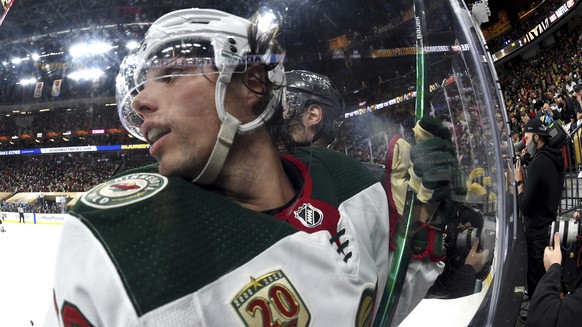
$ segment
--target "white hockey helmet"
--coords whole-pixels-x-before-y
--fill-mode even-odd
[[[217,71],[204,71],[198,74],[218,73],[215,91],[216,109],[222,124],[214,150],[204,169],[194,181],[203,184],[210,184],[219,173],[236,133],[243,134],[258,128],[271,118],[284,99],[285,75],[283,65],[284,53],[277,53],[278,48],[271,39],[265,49],[253,49],[271,30],[257,32],[256,39],[249,42],[249,28],[255,24],[248,20],[225,12],[211,9],[192,9],[176,10],[161,17],[152,24],[140,46],[126,57],[122,63],[116,81],[116,97],[120,119],[124,127],[133,135],[142,140],[146,140],[141,131],[143,120],[132,108],[133,99],[143,88],[144,84],[149,81],[148,70],[154,68],[185,66],[207,67],[211,63]],[[248,66],[256,63],[263,64],[267,67],[269,81],[274,87],[270,87],[270,100],[259,116],[250,122],[241,125],[237,118],[226,112],[224,105],[226,90],[234,73],[244,73]],[[169,77],[164,75],[154,77],[160,79]]]

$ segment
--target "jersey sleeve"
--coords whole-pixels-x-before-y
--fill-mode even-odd
[[[129,326],[137,322],[137,314],[123,285],[122,278],[118,273],[106,250],[96,236],[77,218],[67,214],[65,221],[57,254],[53,298],[54,310],[48,310],[45,326]]]

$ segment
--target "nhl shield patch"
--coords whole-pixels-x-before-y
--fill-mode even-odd
[[[315,207],[310,203],[303,203],[294,213],[295,218],[299,220],[303,225],[309,228],[313,228],[317,226],[322,224],[323,220],[323,212],[319,209]]]
[[[311,318],[308,309],[296,290],[282,270],[277,270],[255,278],[252,275],[248,284],[244,286],[231,302],[232,306],[238,314],[246,326],[308,326]]]
[[[92,189],[81,198],[81,201],[88,206],[101,209],[113,208],[127,205],[144,200],[153,196],[165,188],[168,183],[168,179],[162,175],[151,173],[140,173],[123,176],[103,183]]]

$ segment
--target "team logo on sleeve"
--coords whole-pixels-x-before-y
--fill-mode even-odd
[[[131,204],[148,198],[160,192],[168,183],[167,178],[161,175],[152,173],[140,173],[123,176],[103,183],[92,189],[80,199],[87,205],[95,208],[104,209],[118,207]]]
[[[295,289],[282,270],[277,270],[256,278],[251,276],[248,284],[244,286],[234,298],[231,303],[234,308],[246,326],[307,326],[310,321],[310,314],[305,304]]]
[[[295,218],[299,220],[303,225],[309,228],[313,228],[317,226],[322,224],[324,215],[323,215],[322,211],[315,207],[310,203],[303,203],[294,213]]]

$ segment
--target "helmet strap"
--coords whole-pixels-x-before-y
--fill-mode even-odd
[[[204,168],[200,173],[192,182],[202,185],[210,185],[216,179],[222,168],[227,157],[240,123],[240,121],[228,113],[225,113],[225,117],[221,125],[214,148]]]
[[[224,106],[226,91],[231,79],[233,71],[230,69],[223,68],[218,78],[215,90],[216,105],[218,117],[222,121],[215,145],[205,166],[198,176],[191,181],[201,185],[210,185],[218,176],[223,167],[236,134],[245,134],[259,127],[273,115],[277,104],[281,99],[275,96],[271,99],[266,108],[261,115],[251,122],[242,125],[238,119],[227,112]]]
[[[278,105],[281,101],[281,96],[274,95],[270,100],[261,114],[251,122],[246,123],[239,126],[239,134],[246,134],[260,127],[273,116]]]
[[[240,123],[238,119],[226,112],[224,104],[227,87],[231,80],[232,70],[225,67],[221,71],[216,83],[215,92],[216,109],[218,117],[221,122],[221,126],[217,136],[217,140],[205,166],[196,178],[191,181],[201,185],[209,185],[214,182],[221,170],[227,157]]]

